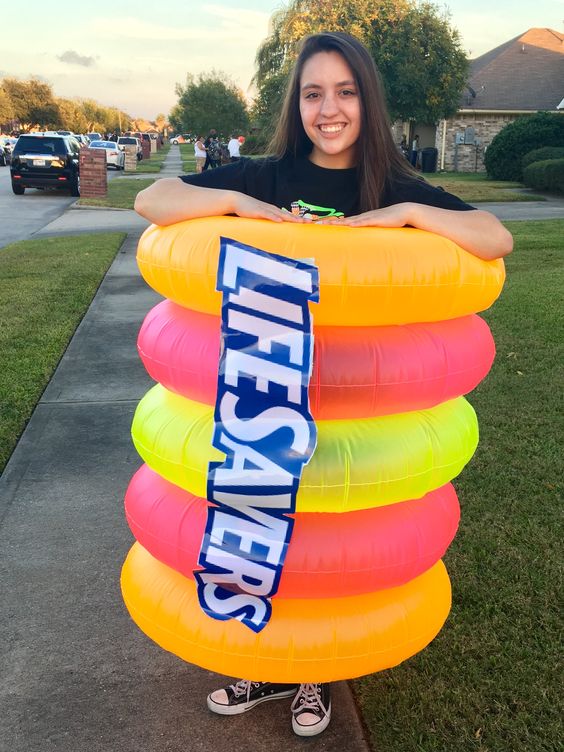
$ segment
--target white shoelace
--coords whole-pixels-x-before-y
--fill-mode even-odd
[[[246,698],[248,701],[250,694],[251,690],[253,686],[258,688],[262,682],[254,682],[247,680],[239,680],[236,684],[230,685],[230,689],[232,690],[235,697],[238,698],[246,694]]]
[[[327,710],[321,701],[321,688],[319,683],[303,683],[300,687],[291,706],[292,713],[300,713],[303,711],[316,711],[320,709],[327,715]]]

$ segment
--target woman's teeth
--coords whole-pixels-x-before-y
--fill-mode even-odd
[[[338,132],[342,130],[344,126],[342,125],[321,125],[320,127],[319,125],[320,130],[325,133],[334,133]]]

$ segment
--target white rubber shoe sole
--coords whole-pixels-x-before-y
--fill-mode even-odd
[[[271,695],[266,695],[250,702],[245,702],[235,705],[228,705],[215,702],[209,694],[207,698],[207,706],[214,713],[222,715],[234,715],[241,714],[250,710],[257,705],[263,702],[289,698],[295,696],[297,690],[293,689],[285,692],[281,692]]]
[[[307,737],[314,736],[324,731],[330,722],[331,714],[331,704],[329,704],[328,713],[320,722],[312,725],[302,725],[297,722],[295,716],[292,717],[292,727],[295,734],[299,736]]]

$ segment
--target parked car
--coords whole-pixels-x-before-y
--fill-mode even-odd
[[[119,149],[116,143],[111,141],[95,140],[90,143],[89,148],[104,149],[106,150],[106,159],[107,167],[113,166],[117,170],[123,170],[125,163],[125,153]]]
[[[83,146],[88,147],[90,143],[90,140],[86,135],[82,134],[74,134],[74,138]]]
[[[132,136],[120,136],[117,141],[117,145],[120,150],[124,151],[123,147],[126,145],[135,145],[137,150],[137,161],[141,160],[143,157],[143,152],[140,140],[136,137]]]
[[[87,133],[86,135],[89,139],[90,141],[99,140],[103,140],[103,137],[101,133],[95,132],[91,132],[93,133]]]
[[[10,137],[4,136],[0,136],[0,166],[5,166],[10,164],[12,152],[17,139]]]
[[[80,196],[79,157],[80,145],[73,137],[50,133],[23,134],[19,137],[12,153],[10,169],[12,188],[15,195],[23,195],[26,188],[46,188],[50,187],[69,190],[72,196]]]
[[[59,135],[74,136],[74,134],[72,131],[66,130],[58,130],[55,132]]]

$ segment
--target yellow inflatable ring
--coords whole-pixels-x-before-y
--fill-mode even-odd
[[[358,420],[318,421],[318,443],[310,463],[304,467],[297,498],[297,512],[345,512],[385,505],[416,498],[448,482],[458,475],[474,453],[478,439],[477,421],[473,408],[461,397],[424,410]],[[209,461],[223,461],[223,455],[211,445],[214,407],[187,399],[156,384],[138,404],[132,427],[132,435],[136,449],[145,462],[162,477],[200,497],[205,497]]]
[[[224,236],[269,252],[300,259],[307,258],[314,254],[320,277],[320,302],[312,307],[315,325],[370,326],[438,321],[467,315],[487,309],[499,295],[504,281],[504,266],[501,260],[486,262],[468,253],[443,237],[416,229],[354,228],[312,224],[278,223],[234,217],[212,217],[189,220],[167,227],[150,226],[142,235],[138,249],[138,265],[145,280],[153,289],[177,303],[201,312],[216,314],[220,313],[221,295],[215,290],[219,250],[219,237]]]
[[[206,617],[199,604],[194,583],[155,559],[137,543],[132,548],[122,569],[122,594],[131,617],[150,638],[162,647],[187,661],[220,673],[259,681],[292,682],[329,682],[363,675],[393,667],[421,650],[438,634],[450,610],[451,594],[448,575],[441,561],[421,575],[398,587],[359,596],[329,599],[297,600],[272,598],[272,619],[258,636],[236,620],[220,621]]]

